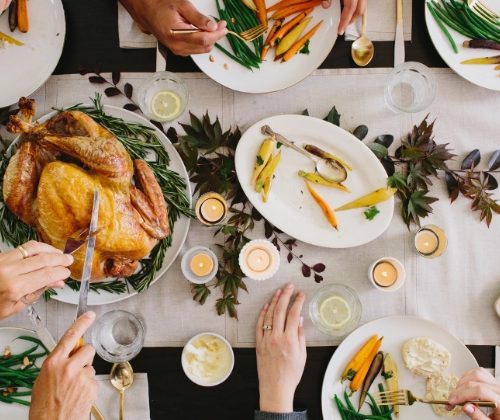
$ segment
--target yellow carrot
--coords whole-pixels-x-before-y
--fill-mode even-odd
[[[284,25],[279,28],[271,38],[268,45],[273,47],[278,39],[282,39],[309,13],[313,10],[310,9],[300,13]]]
[[[331,226],[337,230],[338,230],[338,226],[337,221],[335,215],[333,211],[326,201],[315,191],[307,180],[304,180],[306,184],[308,190],[313,198],[320,207]]]
[[[305,44],[316,32],[321,25],[323,21],[321,21],[317,24],[291,47],[283,56],[283,60],[286,61],[290,60],[296,54],[300,51]]]
[[[347,379],[352,380],[359,369],[362,365],[364,361],[368,356],[371,350],[376,343],[378,339],[378,335],[374,335],[368,339],[358,351],[346,366],[343,372],[341,378],[341,382]]]
[[[18,46],[20,46],[24,45],[22,42],[2,32],[0,32],[0,41],[4,41],[11,44]]]
[[[361,386],[367,374],[372,362],[379,350],[383,339],[382,336],[375,344],[371,350],[367,358],[363,362],[359,370],[358,370],[350,384],[350,388],[352,392],[356,392]]]
[[[311,21],[312,17],[305,18],[288,33],[285,37],[281,39],[276,49],[276,56],[281,56],[287,52],[296,41],[298,39],[309,23]]]

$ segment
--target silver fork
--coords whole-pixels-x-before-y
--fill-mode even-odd
[[[400,405],[411,406],[416,402],[428,404],[449,405],[448,400],[434,400],[416,397],[410,390],[399,390],[395,391],[388,391],[375,393],[374,398],[377,405]],[[467,403],[473,404],[479,407],[497,408],[497,403],[490,401],[471,400],[458,405],[464,405]]]
[[[252,41],[259,37],[267,31],[267,26],[260,24],[256,26],[244,31],[236,32],[229,30],[227,32],[232,35],[244,41]],[[196,28],[181,28],[179,29],[171,29],[170,32],[172,34],[190,34],[194,33],[203,32],[203,30]]]
[[[499,24],[500,15],[499,15],[489,8],[485,3],[480,0],[467,0],[469,8],[479,16],[485,19],[494,24]]]

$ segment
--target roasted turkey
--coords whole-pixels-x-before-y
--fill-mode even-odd
[[[62,111],[42,124],[31,124],[35,110],[33,101],[22,98],[19,103],[20,113],[12,117],[8,127],[9,131],[23,134],[17,151],[10,160],[3,179],[4,200],[8,208],[23,221],[35,228],[41,240],[62,250],[68,238],[76,238],[89,227],[92,208],[94,188],[98,188],[100,193],[98,229],[91,279],[97,281],[109,277],[127,277],[135,272],[141,259],[147,256],[158,241],[170,234],[167,206],[160,187],[149,165],[143,160],[133,161],[122,144],[113,134],[84,113],[77,111]],[[75,260],[71,268],[72,278],[80,280],[86,247],[82,247],[73,253]]]

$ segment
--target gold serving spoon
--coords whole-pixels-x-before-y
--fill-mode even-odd
[[[367,12],[366,9],[362,17],[362,23],[361,36],[352,43],[351,50],[352,59],[358,66],[363,67],[369,64],[373,58],[375,49],[373,44],[371,40],[367,38],[365,34],[366,28],[366,16]]]
[[[125,390],[129,388],[132,384],[134,379],[132,367],[129,362],[122,362],[113,364],[110,375],[110,379],[112,384],[120,393],[119,420],[123,420],[124,394]]]

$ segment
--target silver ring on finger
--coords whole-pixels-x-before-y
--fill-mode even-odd
[[[22,254],[22,258],[24,259],[29,258],[30,255],[29,254],[26,250],[22,245],[19,245],[17,248],[20,252]]]
[[[263,330],[266,331],[271,331],[272,329],[272,325],[268,325],[267,324],[263,325]]]

